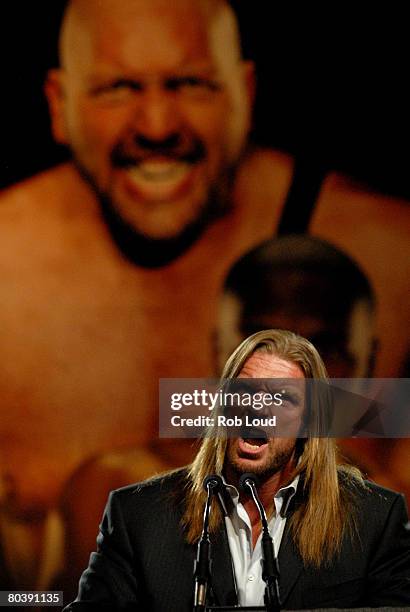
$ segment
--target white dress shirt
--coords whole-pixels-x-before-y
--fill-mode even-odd
[[[261,545],[262,531],[259,536],[254,549],[252,549],[252,532],[250,519],[243,505],[239,500],[238,490],[232,485],[225,485],[232,499],[233,507],[229,516],[225,517],[228,539],[237,585],[240,606],[264,605],[265,583],[262,578],[262,554]],[[275,556],[278,554],[286,522],[286,516],[282,517],[280,513],[286,497],[288,503],[295,493],[299,479],[299,474],[289,485],[278,490],[274,497],[275,513],[268,522],[269,531],[273,540]]]

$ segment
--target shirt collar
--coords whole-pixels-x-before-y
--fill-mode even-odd
[[[275,493],[274,498],[275,507],[278,514],[283,518],[285,518],[291,501],[296,492],[300,477],[298,473],[293,480],[286,486],[282,487]],[[235,486],[227,483],[223,475],[221,476],[225,486],[225,491],[229,493],[229,496],[235,508],[236,508],[239,502],[239,491]]]

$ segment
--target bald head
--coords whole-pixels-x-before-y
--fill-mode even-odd
[[[178,21],[182,32],[187,25],[196,23],[198,36],[204,35],[199,30],[204,28],[212,39],[215,47],[225,57],[237,61],[241,54],[240,36],[236,17],[227,0],[175,0],[171,2],[163,0],[97,0],[70,0],[67,5],[60,34],[59,49],[61,67],[68,69],[80,58],[85,48],[89,47],[92,39],[107,37],[107,32],[116,31],[117,37],[135,28],[135,35],[138,24],[166,21],[173,18]]]

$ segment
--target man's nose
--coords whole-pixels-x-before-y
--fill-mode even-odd
[[[169,92],[158,86],[152,86],[146,88],[139,99],[134,118],[134,128],[139,135],[150,142],[163,142],[171,138],[178,133],[180,126],[180,114],[177,101],[173,92]]]

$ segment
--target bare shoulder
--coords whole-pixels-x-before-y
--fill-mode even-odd
[[[378,252],[373,253],[373,260],[384,249],[392,258],[398,241],[408,252],[408,234],[410,226],[410,209],[409,202],[404,199],[374,191],[368,186],[339,173],[333,172],[327,175],[323,184],[316,207],[311,229],[312,233],[317,234],[324,238],[338,243],[350,252],[366,267],[367,263],[364,259],[371,250],[371,245],[378,245]],[[360,231],[360,249],[358,248],[359,242],[359,235]],[[404,261],[402,252],[400,259]]]
[[[371,206],[374,211],[385,211],[386,204],[397,210],[402,209],[408,212],[409,200],[377,191],[368,185],[346,175],[336,172],[330,172],[325,178],[320,196],[321,202],[330,201],[338,202],[347,199],[353,204],[365,206]]]
[[[292,179],[294,167],[294,158],[288,154],[274,149],[258,147],[252,147],[244,157],[239,172],[239,180],[251,182],[253,187],[264,190],[268,189],[276,191],[281,190],[289,186]]]
[[[0,193],[0,229],[2,236],[0,249],[4,253],[11,248],[21,244],[23,249],[33,243],[37,245],[46,241],[53,240],[70,232],[70,228],[81,219],[82,224],[95,217],[95,203],[90,191],[71,164],[67,163],[52,168],[9,187]]]
[[[0,194],[0,217],[4,222],[8,217],[16,220],[16,215],[23,216],[30,210],[42,206],[46,206],[51,201],[55,201],[58,197],[64,193],[64,188],[74,175],[69,164],[65,164],[47,170],[13,185],[3,190]]]
[[[252,237],[252,244],[247,244],[248,248],[269,237],[278,223],[292,182],[294,161],[291,156],[276,150],[260,148],[252,148],[245,154],[237,174],[233,196],[237,209],[243,211],[242,223],[248,227],[248,232]],[[263,219],[263,224],[259,221]]]
[[[294,163],[294,158],[289,154],[280,150],[267,147],[252,146],[248,150],[244,158],[244,162],[249,168],[253,167],[261,170],[264,169],[269,171],[273,168],[285,170],[293,169]]]

